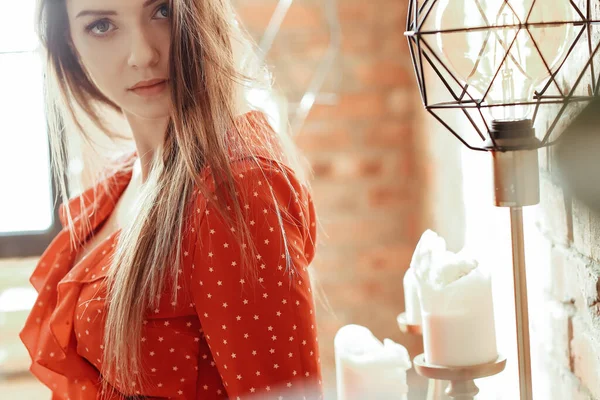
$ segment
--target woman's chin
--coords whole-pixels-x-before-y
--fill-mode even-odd
[[[123,107],[124,114],[134,117],[144,119],[161,119],[166,118],[170,116],[170,102],[165,104],[157,104],[137,105],[134,107]]]

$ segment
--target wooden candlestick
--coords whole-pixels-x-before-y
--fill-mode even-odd
[[[430,379],[449,381],[449,385],[446,390],[446,395],[455,400],[474,400],[475,396],[479,393],[479,389],[475,384],[474,380],[495,375],[503,371],[506,365],[506,357],[499,356],[495,361],[488,363],[471,366],[459,367],[447,367],[428,364],[425,359],[425,355],[422,354],[414,358],[413,362],[416,372],[420,375]]]

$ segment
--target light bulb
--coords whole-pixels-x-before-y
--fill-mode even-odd
[[[450,69],[463,84],[467,84],[474,99],[480,99],[485,95],[484,104],[489,105],[492,118],[499,121],[512,121],[530,118],[534,107],[520,103],[534,102],[534,90],[552,74],[568,53],[569,39],[573,33],[571,24],[535,25],[543,22],[572,21],[573,9],[567,0],[440,0],[435,17],[435,30],[448,31],[437,34],[437,44],[450,65]],[[521,104],[514,106],[500,106],[509,104]],[[526,21],[533,25],[524,27]],[[471,100],[467,95],[463,100]]]

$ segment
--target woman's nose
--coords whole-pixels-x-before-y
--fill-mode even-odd
[[[131,38],[131,45],[128,65],[134,68],[144,68],[151,67],[157,64],[160,58],[160,54],[157,43],[153,40],[151,30],[142,28],[134,31]]]

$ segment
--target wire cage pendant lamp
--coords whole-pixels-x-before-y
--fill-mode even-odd
[[[409,0],[406,30],[410,53],[423,106],[428,112],[469,149],[489,152],[492,158],[495,206],[510,208],[520,399],[532,400],[532,391],[528,309],[522,207],[539,203],[538,149],[556,144],[570,121],[600,93],[600,10],[589,0]],[[477,392],[469,383],[470,391],[455,395],[462,399],[471,399]],[[426,375],[432,368],[420,368],[419,372]]]
[[[535,149],[555,144],[560,131],[559,123],[563,115],[574,108],[578,110],[600,92],[599,46],[600,18],[594,19],[594,9],[589,0],[581,0],[581,6],[572,0],[409,0],[406,36],[423,104],[426,109],[467,147],[474,150],[501,150],[492,133],[502,123],[529,120],[533,126],[542,113],[548,125],[538,133],[539,143],[529,145]],[[445,110],[461,111],[476,133],[476,138],[470,140],[465,132],[458,133],[456,128],[449,125],[442,115]],[[432,92],[441,83],[446,90],[446,98],[440,101]],[[565,72],[565,66],[576,66]],[[543,112],[545,108],[554,112]]]

